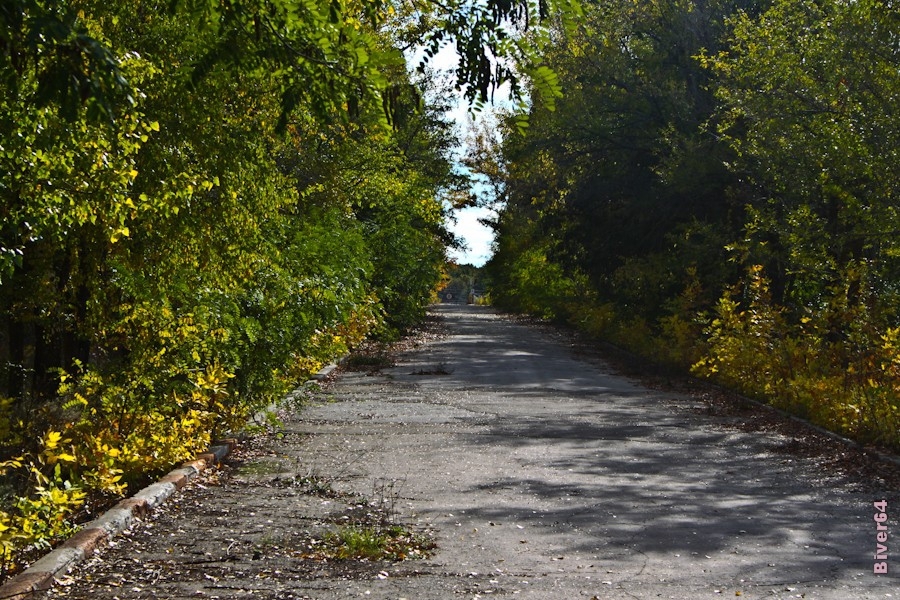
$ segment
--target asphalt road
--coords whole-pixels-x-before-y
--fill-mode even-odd
[[[820,462],[783,452],[794,442],[778,432],[743,431],[710,414],[699,398],[650,389],[614,373],[601,363],[577,359],[563,338],[503,319],[484,307],[439,306],[449,334],[404,353],[394,366],[375,372],[344,372],[234,470],[182,494],[169,508],[64,581],[50,596],[76,598],[355,598],[427,600],[504,597],[544,599],[609,598],[799,598],[846,600],[900,597],[899,537],[892,537],[900,507],[899,490],[822,469]],[[433,536],[437,549],[429,558],[396,562],[345,562],[316,558],[317,533],[366,511],[378,510],[411,529]],[[873,501],[888,499],[888,575],[873,574],[876,534]]]

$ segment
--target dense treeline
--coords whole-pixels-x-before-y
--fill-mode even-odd
[[[386,128],[381,105],[359,105],[350,119],[331,106],[298,106],[284,114],[278,80],[268,70],[217,63],[200,77],[186,69],[227,34],[211,29],[198,33],[190,20],[149,3],[82,3],[80,13],[66,14],[120,59],[118,76],[135,87],[124,111],[94,116],[86,109],[64,115],[69,98],[42,102],[42,81],[56,56],[22,56],[23,47],[7,53],[7,90],[0,105],[3,230],[0,341],[0,430],[8,484],[3,522],[8,559],[13,548],[53,538],[69,525],[57,518],[81,503],[87,490],[110,494],[209,445],[210,437],[241,423],[253,411],[267,405],[321,363],[373,332],[406,327],[421,314],[440,275],[446,237],[438,191],[454,184],[446,154],[452,132],[433,109],[417,111],[419,100],[400,63],[382,67],[397,88],[392,107],[395,128]],[[26,45],[28,21],[6,43]]]
[[[485,101],[496,83],[517,82],[517,73],[488,59],[502,54],[537,73],[534,46],[513,40],[501,23],[535,25],[555,4],[498,1],[462,3],[460,12],[440,3],[272,0],[78,1],[10,0],[0,10],[0,475],[0,579],[21,567],[23,560],[73,529],[68,517],[83,505],[87,494],[117,496],[129,486],[207,446],[213,436],[237,427],[326,361],[371,335],[391,336],[420,319],[441,278],[449,236],[444,226],[445,200],[463,184],[448,158],[456,140],[437,99],[450,96],[423,72],[413,77],[402,53],[419,43],[430,54],[452,42],[462,58],[455,82],[472,101]]]
[[[773,0],[714,0],[641,2],[606,0],[585,7],[585,20],[576,31],[557,35],[547,61],[559,76],[565,97],[549,108],[537,99],[529,110],[530,127],[520,134],[519,115],[510,115],[502,151],[493,155],[482,144],[475,157],[501,190],[505,205],[497,221],[496,255],[488,266],[494,280],[493,301],[502,306],[569,321],[659,360],[682,365],[864,442],[900,448],[900,172],[897,168],[900,137],[900,12],[891,0]]]

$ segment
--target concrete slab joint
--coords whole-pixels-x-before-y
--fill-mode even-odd
[[[81,549],[85,557],[89,556],[107,542],[109,536],[105,529],[93,527],[83,529],[75,534],[60,547],[67,548],[77,548]]]
[[[31,597],[33,593],[45,590],[50,588],[54,579],[51,574],[44,572],[24,572],[9,582],[0,587],[0,600],[24,600]]]
[[[176,491],[175,485],[168,482],[157,482],[145,488],[134,495],[134,498],[146,500],[148,505],[151,509],[155,508],[161,504]]]

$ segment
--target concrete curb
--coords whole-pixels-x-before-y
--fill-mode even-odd
[[[324,380],[326,378],[346,360],[347,356],[346,354],[336,362],[328,365],[323,368],[317,373],[312,376],[312,381],[316,381],[316,382]]]
[[[109,542],[113,538],[132,526],[136,520],[144,516],[162,504],[176,491],[182,488],[192,479],[208,468],[222,462],[234,449],[238,443],[237,438],[229,438],[217,442],[207,450],[136,493],[131,497],[122,500],[98,518],[86,524],[73,536],[25,570],[0,586],[0,600],[24,600],[32,598],[34,594],[48,590],[54,585],[55,581]],[[338,363],[331,363],[313,376],[311,381],[322,381],[337,368]]]
[[[139,491],[131,497],[122,500],[98,518],[86,524],[74,535],[55,549],[34,563],[27,569],[0,586],[0,600],[24,600],[36,593],[50,589],[56,580],[103,546],[111,539],[133,525],[134,521],[160,505],[174,493],[207,468],[219,463],[236,448],[237,440],[227,438],[214,445],[205,453],[173,470],[156,482]]]

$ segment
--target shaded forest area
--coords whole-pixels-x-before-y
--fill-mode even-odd
[[[501,307],[566,321],[655,360],[692,370],[866,444],[900,449],[900,213],[900,8],[892,0],[695,0],[608,0],[586,4],[578,29],[556,35],[545,57],[565,95],[549,108],[538,97],[527,112],[507,115],[503,147],[495,148],[482,136],[470,164],[492,180],[504,204],[497,222],[496,254],[486,267],[493,281],[492,300]]]
[[[570,2],[483,1],[461,3],[336,0],[73,0],[8,0],[0,5],[0,472],[0,580],[22,569],[29,561],[76,529],[75,519],[207,447],[214,437],[241,428],[250,416],[279,399],[321,365],[369,337],[392,339],[423,316],[443,275],[446,247],[455,242],[444,226],[448,207],[465,200],[465,178],[456,173],[449,152],[458,144],[443,102],[459,93],[474,103],[485,103],[495,86],[506,83],[518,94],[520,76],[532,73],[537,86],[551,75],[537,62],[541,23]],[[449,44],[461,59],[449,83],[406,61],[414,49],[428,57]],[[515,40],[512,32],[528,27],[531,38]]]

